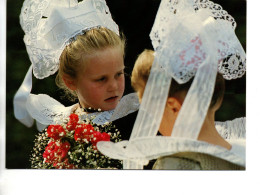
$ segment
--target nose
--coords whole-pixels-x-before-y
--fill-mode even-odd
[[[109,83],[108,86],[108,90],[109,92],[116,91],[118,88],[118,81],[116,79],[112,79]]]

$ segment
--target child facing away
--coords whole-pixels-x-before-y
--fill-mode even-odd
[[[153,166],[153,169],[245,169],[243,167],[210,155],[205,153],[193,152],[184,151],[173,155],[159,158]],[[243,157],[245,151],[240,148],[235,141],[233,146],[232,144],[232,140],[224,139],[225,134],[229,132],[219,132],[215,124],[215,113],[221,106],[224,94],[225,84],[223,77],[219,74],[217,74],[215,88],[208,112],[198,137],[198,140],[214,145],[223,147],[232,152],[234,152]],[[184,100],[192,82],[192,80],[184,84],[179,84],[173,79],[172,79],[161,123],[158,131],[158,135],[166,136],[170,136],[175,122]],[[134,66],[131,78],[132,87],[135,89],[141,102],[145,88],[150,72],[154,59],[154,51],[150,50],[144,50],[137,59]],[[245,134],[243,125],[241,129],[237,129],[237,135],[241,134]],[[232,120],[229,123],[232,128]]]
[[[234,32],[236,24],[234,20],[221,6],[210,1],[192,1],[186,0],[176,1],[162,0],[157,13],[150,35],[154,51],[145,51],[137,60],[132,75],[132,85],[136,90],[141,101],[140,108],[129,141],[120,143],[106,142],[98,142],[97,147],[102,153],[112,158],[124,160],[124,169],[142,169],[152,160],[157,159],[153,167],[155,169],[233,169],[245,169],[245,118],[241,118],[215,125],[215,114],[222,102],[224,90],[224,84],[223,79],[236,79],[242,77],[245,72],[246,56],[244,50]]]
[[[113,139],[120,140],[129,139],[139,105],[137,95],[129,94],[122,98],[125,87],[124,67],[125,40],[124,36],[119,34],[118,28],[111,16],[105,0],[85,0],[74,5],[69,1],[49,1],[43,6],[38,2],[34,2],[30,0],[25,0],[20,16],[22,28],[25,32],[25,42],[29,56],[32,62],[33,72],[36,77],[42,79],[58,71],[56,78],[56,84],[65,91],[68,98],[72,100],[78,99],[78,104],[66,107],[47,95],[43,94],[36,95],[32,94],[25,95],[23,89],[29,78],[32,68],[30,68],[23,84],[16,95],[14,101],[16,117],[22,122],[29,121],[33,118],[37,121],[38,129],[46,128],[37,138],[31,160],[33,168],[120,168],[121,164],[114,161],[115,165],[108,159],[104,164],[102,155],[97,154],[96,145],[97,141]],[[28,113],[24,120],[19,112],[25,107]],[[37,21],[31,21],[29,17],[35,17],[40,13],[43,17],[37,17]],[[79,147],[83,152],[78,156]],[[91,124],[90,130],[87,128],[86,124]],[[81,128],[83,132],[76,132]],[[31,29],[26,27],[31,24]],[[94,155],[94,160],[89,156]],[[80,162],[83,157],[85,162]],[[63,145],[66,149],[64,154]],[[74,165],[71,160],[74,159]],[[85,154],[90,151],[90,154]]]

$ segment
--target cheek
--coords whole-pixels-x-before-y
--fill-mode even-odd
[[[118,85],[121,91],[124,91],[125,87],[125,78],[123,75],[118,81]]]
[[[96,85],[96,84],[89,82],[86,82],[82,83],[80,90],[80,93],[86,101],[92,101],[99,98],[103,93],[103,89]]]
[[[101,97],[103,98],[103,97],[105,93],[105,88],[103,87],[101,87],[97,85],[92,85],[89,89],[88,93],[91,92],[90,95],[91,93],[90,97],[91,96],[93,100],[98,99]]]

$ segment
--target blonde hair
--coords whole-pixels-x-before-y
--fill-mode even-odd
[[[141,100],[144,92],[145,87],[149,77],[150,72],[154,59],[154,51],[152,50],[144,50],[138,57],[135,63],[132,74],[131,78],[131,82],[132,86],[137,93],[139,98],[139,100]],[[223,98],[225,89],[225,82],[222,75],[219,72],[216,77],[216,80],[215,87],[210,106],[211,108],[219,102]],[[169,91],[168,97],[179,97],[178,94],[181,91],[189,92],[188,91],[193,81],[193,79],[184,84],[179,84],[173,79],[172,79]]]
[[[150,73],[151,67],[153,63],[154,59],[154,51],[150,50],[144,50],[138,57],[134,65],[134,66],[131,77],[131,84],[133,88],[137,93],[140,100],[141,100],[143,95],[146,84]]]
[[[64,75],[68,76],[72,79],[76,79],[78,73],[82,68],[82,61],[83,56],[94,54],[97,50],[101,50],[110,47],[119,47],[122,52],[123,57],[125,53],[125,38],[122,33],[120,37],[114,32],[106,28],[98,27],[99,28],[94,28],[87,31],[82,35],[78,35],[72,43],[65,47],[60,57],[60,61],[58,73],[55,80],[57,86],[64,90],[66,96],[69,100],[74,101],[77,99],[77,94],[66,86],[62,79]]]

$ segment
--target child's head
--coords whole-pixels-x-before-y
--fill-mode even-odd
[[[160,129],[167,129],[172,130],[173,126],[187,93],[192,83],[193,79],[188,82],[184,84],[179,84],[173,79],[172,79],[169,91],[165,109],[163,117],[161,124]],[[144,91],[150,72],[153,63],[154,57],[154,51],[150,50],[144,50],[138,57],[136,61],[132,72],[131,81],[132,86],[137,93],[140,101],[141,101]],[[219,109],[224,95],[225,85],[222,75],[217,74],[216,83],[209,110],[214,112]]]
[[[144,91],[146,85],[154,59],[154,51],[150,50],[144,50],[138,57],[134,65],[134,66],[131,77],[131,84],[135,91],[136,91],[139,98],[139,101],[141,101]]]
[[[124,37],[120,37],[114,32],[106,28],[99,27],[101,28],[94,28],[85,32],[83,35],[78,35],[75,40],[65,48],[60,58],[60,65],[58,74],[56,78],[56,82],[59,87],[65,90],[66,93],[70,95],[70,99],[75,100],[77,97],[82,107],[91,107],[96,109],[99,108],[103,110],[109,110],[114,109],[122,96],[124,91],[124,57],[125,41]]]

